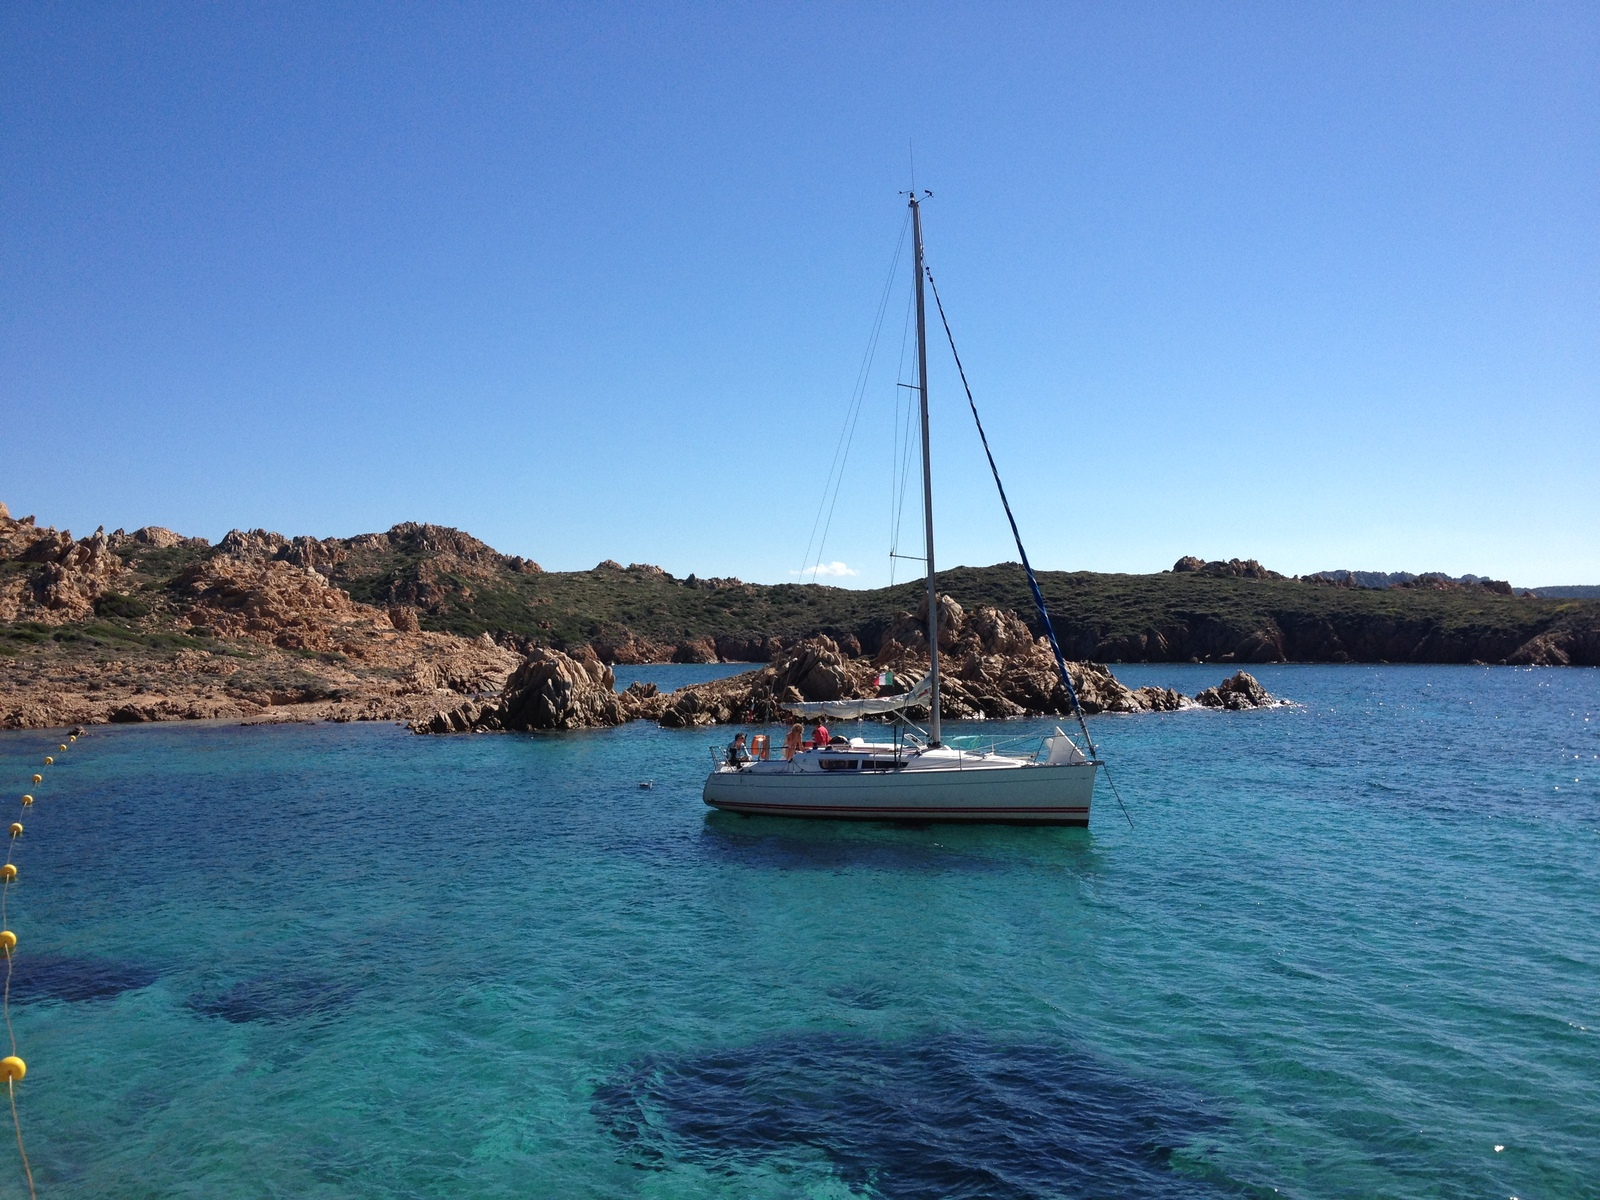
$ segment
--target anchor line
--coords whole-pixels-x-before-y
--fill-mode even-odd
[[[925,266],[928,281],[933,292],[938,310],[988,462],[1020,556],[1032,597],[1054,656],[1059,673],[1092,757],[1098,761],[1099,755],[1088,729],[1082,708],[1036,577],[1025,548],[973,398],[931,270]]]
[[[1132,831],[1134,825],[1123,802],[1108,763],[1099,764],[1104,768],[1107,781],[1110,785],[1119,807]]]

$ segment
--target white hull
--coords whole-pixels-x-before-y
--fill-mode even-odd
[[[794,717],[857,719],[928,705],[927,737],[898,738],[892,745],[836,737],[794,754],[792,760],[772,760],[767,736],[758,734],[748,749],[741,733],[704,784],[705,804],[734,813],[821,819],[1088,826],[1097,769],[1094,745],[1078,713],[1089,758],[1058,728],[1032,760],[995,752],[968,751],[942,744],[939,675],[940,638],[932,495],[924,279],[931,281],[924,262],[920,199],[913,191],[909,203],[915,253],[913,279],[916,313],[917,387],[921,424],[922,496],[929,674],[910,692],[892,696],[796,700],[785,706]],[[980,423],[978,429],[1065,688],[1078,712],[1078,701]],[[966,388],[975,421],[978,410]]]
[[[877,772],[845,773],[802,769],[798,764],[762,763],[739,770],[721,768],[706,779],[703,796],[707,805],[735,813],[824,819],[1088,826],[1097,767],[1096,763],[1003,765],[990,765]]]

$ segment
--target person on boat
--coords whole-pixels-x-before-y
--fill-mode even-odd
[[[750,761],[750,756],[746,746],[746,734],[742,732],[737,734],[727,751],[727,764],[734,766],[740,766]]]
[[[812,745],[816,748],[820,749],[828,745],[830,740],[830,734],[825,725],[819,721],[813,732],[812,741]]]
[[[803,727],[801,723],[797,722],[790,726],[785,739],[784,748],[784,758],[789,761],[804,748],[804,738]]]

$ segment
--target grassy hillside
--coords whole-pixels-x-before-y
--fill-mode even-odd
[[[183,576],[220,554],[267,556],[316,570],[366,604],[411,610],[424,629],[467,635],[511,635],[563,648],[589,643],[606,656],[764,658],[765,640],[826,633],[873,651],[899,613],[916,610],[924,589],[919,580],[872,592],[804,584],[754,585],[731,580],[676,579],[653,567],[607,564],[580,572],[545,572],[454,529],[405,523],[383,534],[324,540],[235,533],[215,547],[196,541],[157,546],[146,535],[114,536],[107,545],[125,567],[93,602],[93,617],[17,619],[0,627],[0,649],[46,639],[176,650],[208,632],[196,626]],[[1189,572],[1140,575],[1046,572],[1040,579],[1065,649],[1075,657],[1108,661],[1276,661],[1568,662],[1600,665],[1600,599],[1513,597],[1480,586],[1351,588],[1280,578],[1250,578]],[[942,571],[938,587],[968,608],[988,604],[1015,612],[1039,630],[1024,575],[1016,564]],[[23,549],[0,563],[0,585],[25,600],[47,571],[36,551]],[[45,536],[11,521],[13,540]]]
[[[1499,661],[1547,630],[1600,628],[1600,601],[1505,596],[1472,586],[1456,590],[1335,588],[1294,580],[1260,580],[1165,573],[1146,575],[1045,572],[1039,579],[1064,646],[1075,655],[1114,661],[1203,659],[1341,661]],[[500,569],[485,573],[435,572],[432,599],[421,616],[423,627],[465,634],[512,632],[557,645],[573,645],[628,633],[668,646],[695,639],[751,640],[765,636],[852,635],[870,650],[897,612],[915,609],[923,593],[920,581],[869,591],[800,584],[759,585],[674,579],[651,568],[602,567],[582,572],[521,573]],[[942,571],[938,586],[968,608],[986,604],[1015,611],[1038,628],[1024,574],[1016,564]],[[425,560],[415,555],[343,563],[333,577],[359,599],[379,604],[406,597]]]

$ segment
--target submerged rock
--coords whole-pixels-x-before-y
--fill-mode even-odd
[[[639,1170],[667,1171],[686,1161],[725,1173],[736,1164],[795,1172],[821,1159],[840,1192],[909,1200],[973,1197],[1007,1200],[1046,1196],[1206,1198],[1245,1194],[1245,1188],[1218,1172],[1202,1179],[1174,1167],[1174,1153],[1224,1123],[1214,1104],[1167,1082],[1143,1077],[1075,1047],[994,1040],[975,1033],[957,1032],[881,1041],[855,1034],[803,1032],[672,1056],[654,1056],[632,1063],[597,1086],[592,1103],[594,1115]],[[868,1005],[884,1002],[867,990]]]
[[[255,1022],[268,1023],[325,1018],[347,1008],[360,993],[360,985],[350,979],[315,973],[276,972],[240,981],[219,990],[192,993],[185,1001],[185,1007],[202,1016],[217,1017],[234,1024]]]
[[[146,964],[130,961],[35,953],[20,954],[12,961],[11,1001],[20,1004],[51,1000],[73,1003],[112,998],[124,992],[149,986],[158,978],[158,972]]]

